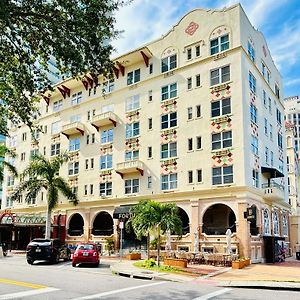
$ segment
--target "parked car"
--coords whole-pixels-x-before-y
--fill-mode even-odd
[[[94,243],[88,242],[90,243],[80,243],[77,247],[73,255],[72,261],[72,265],[74,268],[78,264],[85,263],[94,265],[96,267],[100,264],[99,252],[96,244]]]
[[[61,245],[61,241],[58,239],[33,239],[28,245],[26,251],[26,256],[28,264],[33,264],[37,260],[43,260],[48,261],[52,263],[58,263],[60,259],[64,259],[66,261],[71,259],[71,253],[69,249],[65,245]]]

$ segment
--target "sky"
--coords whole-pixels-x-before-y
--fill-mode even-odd
[[[296,95],[300,95],[300,0],[241,0],[240,2],[248,17],[253,26],[264,34],[276,65],[280,71],[283,79],[284,89],[284,97]],[[167,32],[188,12],[196,8],[216,8],[220,9],[237,3],[238,1],[226,0],[134,0],[131,4],[124,7],[119,10],[116,15],[116,29],[124,31],[119,39],[113,42],[113,45],[117,51],[116,56],[124,53],[156,39]]]

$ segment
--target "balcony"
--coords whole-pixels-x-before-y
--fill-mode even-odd
[[[99,130],[99,128],[104,126],[113,124],[114,126],[115,127],[116,127],[117,119],[116,115],[113,112],[109,111],[110,112],[106,112],[93,116],[91,124],[98,130]]]
[[[139,172],[143,177],[144,169],[144,163],[138,160],[134,160],[130,161],[127,161],[119,163],[117,163],[116,169],[116,173],[120,175],[123,178],[124,175],[127,174],[135,173]]]
[[[78,122],[73,122],[62,126],[61,133],[67,137],[69,139],[70,136],[72,135],[79,134],[84,135],[84,126],[81,122],[77,121]]]
[[[264,193],[264,196],[263,197],[267,200],[284,200],[284,188],[283,186],[279,184],[274,182],[272,182],[268,183],[262,184],[262,188]]]

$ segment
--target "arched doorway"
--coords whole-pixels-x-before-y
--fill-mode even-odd
[[[226,232],[228,228],[233,232],[236,232],[236,219],[235,215],[233,211],[229,206],[222,204],[214,204],[207,209],[203,217],[203,230],[202,228],[203,233],[207,234],[208,235],[225,235]]]
[[[178,207],[178,214],[182,222],[182,234],[184,235],[190,232],[190,223],[188,215],[182,208]]]
[[[98,236],[109,236],[113,234],[113,220],[111,216],[108,212],[103,211],[99,213],[98,213],[93,223],[92,234]]]
[[[84,230],[84,222],[83,218],[79,213],[75,213],[71,218],[69,222],[68,234],[71,236],[80,236],[83,234]]]

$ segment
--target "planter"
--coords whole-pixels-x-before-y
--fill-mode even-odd
[[[129,260],[137,260],[141,259],[141,254],[139,253],[130,253],[126,255],[125,258]]]
[[[165,258],[164,261],[164,265],[172,266],[176,267],[187,268],[187,259],[179,259]]]
[[[245,258],[244,264],[245,266],[249,266],[251,263],[250,258],[246,259]]]
[[[245,264],[245,261],[243,260],[241,261],[232,261],[232,269],[240,269],[244,268]]]

